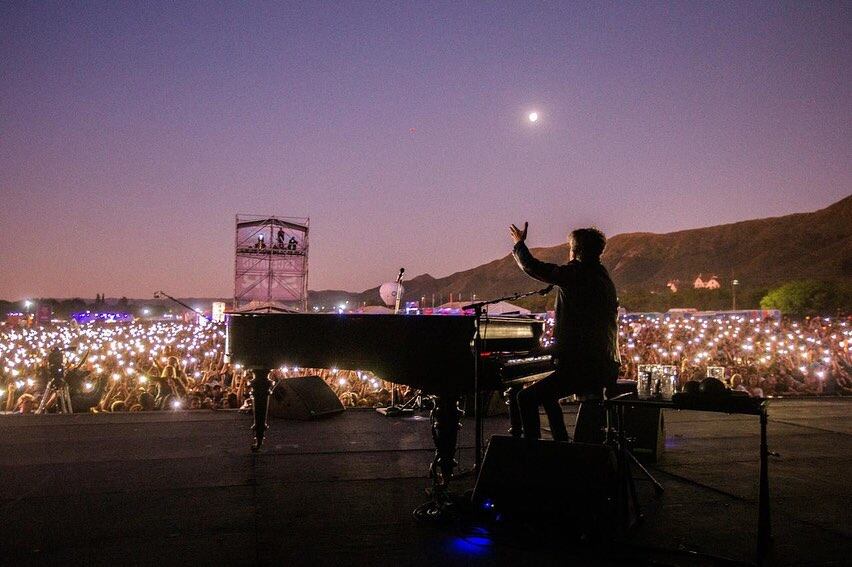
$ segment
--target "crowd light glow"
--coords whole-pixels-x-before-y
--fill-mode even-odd
[[[766,389],[767,393],[785,394],[852,393],[848,368],[852,362],[849,351],[852,332],[846,320],[809,319],[796,326],[741,318],[701,320],[660,316],[630,316],[620,319],[618,330],[624,377],[635,378],[637,364],[670,364],[679,368],[680,376],[703,375],[707,366],[724,366],[730,373],[741,373],[748,387]],[[214,379],[224,392],[243,388],[240,400],[248,393],[244,383],[253,374],[236,362],[228,371],[232,375],[225,381],[219,374],[225,367],[222,358],[225,331],[223,324],[190,324],[177,321],[159,322],[148,321],[78,326],[60,323],[38,328],[0,327],[0,374],[9,400],[24,394],[40,395],[44,388],[44,359],[55,345],[65,349],[67,367],[79,364],[87,379],[75,383],[84,392],[98,391],[102,400],[124,400],[131,395],[163,383],[161,375],[170,365],[192,391]],[[292,361],[273,372],[273,379],[319,374],[347,404],[368,407],[387,403],[391,383],[363,369],[332,368],[320,369],[291,366]],[[184,409],[190,404],[183,398]]]
[[[622,359],[622,377],[636,379],[637,364],[673,364],[678,367],[681,380],[704,376],[708,366],[726,367],[728,377],[734,373],[742,374],[747,386],[757,392],[778,395],[808,395],[829,392],[852,394],[852,380],[848,369],[852,364],[849,349],[849,327],[847,319],[825,318],[805,319],[799,322],[779,322],[726,314],[701,318],[684,316],[629,314],[619,320],[619,347]],[[548,319],[544,343],[552,329],[552,322]]]

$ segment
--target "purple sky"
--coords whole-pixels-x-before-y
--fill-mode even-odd
[[[761,5],[757,3],[507,3],[497,6],[426,3],[303,3],[290,6],[219,4],[40,3],[6,2],[0,6],[0,297],[123,295],[148,298],[157,288],[182,296],[232,296],[235,213],[311,216],[310,288],[361,290],[394,278],[400,265],[412,276],[426,272],[438,277],[503,256],[509,251],[508,223],[529,220],[532,246],[559,244],[570,228],[593,222],[610,234],[632,231],[661,232],[822,208],[852,192],[850,101],[852,46],[849,4],[828,2]],[[525,118],[534,109],[542,116],[533,126]]]

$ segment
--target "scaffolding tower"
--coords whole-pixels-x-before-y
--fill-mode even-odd
[[[281,217],[239,214],[236,218],[234,307],[237,309],[251,303],[269,306],[281,306],[301,311],[307,311],[308,280],[308,244],[309,218]]]

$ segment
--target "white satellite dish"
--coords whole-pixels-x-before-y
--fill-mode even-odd
[[[388,282],[380,285],[379,293],[382,300],[387,306],[391,307],[395,306],[398,290],[402,293],[404,293],[404,286],[395,282]]]

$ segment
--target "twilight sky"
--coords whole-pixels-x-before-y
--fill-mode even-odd
[[[149,297],[157,288],[181,296],[232,296],[235,213],[311,217],[310,288],[360,290],[393,279],[401,265],[412,276],[426,272],[438,277],[500,257],[510,250],[507,224],[529,220],[531,246],[560,244],[571,227],[594,223],[611,235],[631,231],[663,232],[821,208],[852,193],[852,135],[850,131],[852,40],[850,3],[572,3],[302,2],[283,7],[269,3],[2,3],[0,20],[0,298],[95,296]],[[534,109],[541,117],[534,125],[525,118]]]

